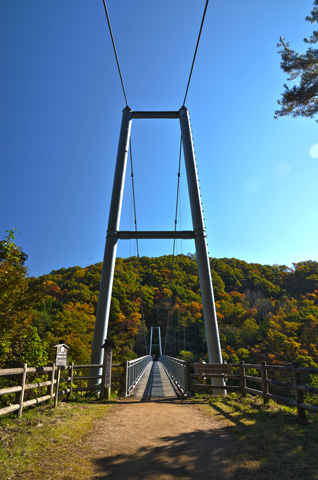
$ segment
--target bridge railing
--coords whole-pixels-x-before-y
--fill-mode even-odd
[[[145,370],[149,363],[153,361],[152,356],[147,355],[131,361],[126,361],[126,378],[125,397],[129,396],[132,391],[135,387],[141,378]]]
[[[175,383],[179,389],[185,396],[190,394],[190,386],[189,367],[189,363],[183,360],[178,359],[168,356],[164,355],[159,358],[159,360],[164,366]]]

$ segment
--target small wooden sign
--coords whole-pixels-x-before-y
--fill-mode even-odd
[[[202,363],[195,363],[194,366],[194,373],[207,374],[232,374],[232,366],[229,364],[222,364]]]
[[[55,362],[56,366],[60,366],[65,367],[67,366],[67,355],[69,347],[65,344],[57,344],[59,345],[55,345],[56,351],[56,360]]]

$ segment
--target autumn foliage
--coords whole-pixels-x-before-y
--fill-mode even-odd
[[[305,366],[318,366],[318,263],[311,261],[300,262],[290,267],[276,265],[272,266],[249,263],[235,259],[219,259],[211,258],[211,266],[220,336],[224,359],[235,362],[242,360],[254,363],[264,359],[272,363],[298,361]],[[14,244],[14,236],[12,232],[0,244],[0,368],[24,361],[34,364],[41,364],[54,359],[54,345],[62,340],[70,346],[69,358],[77,363],[89,363],[102,263],[83,268],[78,266],[57,270],[38,278],[28,277],[25,265],[26,255]],[[173,261],[171,255],[155,258],[141,257],[138,264],[137,258],[117,258],[109,325],[109,335],[116,344],[115,360],[129,359],[145,354],[151,326],[160,326],[167,354],[194,359],[206,359],[205,331],[197,267],[195,255],[178,255]]]

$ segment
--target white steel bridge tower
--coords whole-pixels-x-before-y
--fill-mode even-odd
[[[108,224],[104,257],[97,310],[91,360],[91,364],[101,364],[103,360],[103,350],[100,348],[107,336],[112,290],[118,239],[194,239],[195,243],[199,275],[207,344],[209,362],[221,364],[222,360],[214,298],[204,222],[200,197],[196,164],[191,131],[189,113],[186,107],[182,106],[179,111],[133,111],[127,106],[123,111],[117,158]],[[160,119],[179,120],[180,124],[192,218],[193,230],[189,231],[119,231],[122,202],[128,152],[130,140],[131,124],[133,119]],[[223,379],[215,379],[215,385],[224,385]]]

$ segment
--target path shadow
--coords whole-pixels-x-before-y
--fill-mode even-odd
[[[152,387],[153,378],[154,372],[155,362],[153,362],[151,368],[146,386],[144,392],[142,396],[141,401],[149,401],[151,397]]]
[[[218,404],[212,403],[211,407],[217,417],[228,420],[232,425],[231,429],[236,440],[236,453],[241,460],[236,465],[233,479],[237,479],[278,480],[318,480],[318,460],[317,453],[318,425],[307,425],[298,421],[297,414],[279,407],[275,410],[267,407],[255,399],[255,404],[247,409],[243,402],[228,405],[220,402]]]
[[[152,446],[136,449],[132,454],[123,454],[103,457],[95,460],[99,473],[92,479],[164,480],[276,480],[318,480],[318,459],[315,453],[318,439],[318,428],[309,432],[310,427],[298,424],[295,416],[282,411],[268,412],[263,408],[257,407],[249,412],[244,411],[243,406],[228,406],[219,404],[210,406],[216,418],[230,420],[228,426],[195,431],[178,435],[172,435],[158,438],[155,431]],[[123,452],[125,449],[125,441],[123,437]],[[183,402],[179,402],[182,409]]]
[[[123,454],[114,456],[101,458],[96,461],[100,474],[94,479],[127,479],[131,480],[162,479],[194,480],[203,479],[223,480],[232,478],[227,473],[229,460],[231,453],[228,436],[227,428],[215,430],[203,431],[196,431],[176,436],[157,438],[153,442],[159,441],[160,445],[137,449],[131,456]],[[123,451],[124,449],[124,438],[123,440]]]

